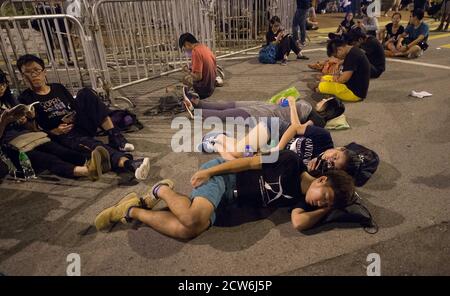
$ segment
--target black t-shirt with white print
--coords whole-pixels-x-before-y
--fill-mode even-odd
[[[301,191],[301,174],[307,170],[301,159],[296,153],[286,150],[280,151],[278,160],[274,163],[263,163],[261,170],[250,170],[236,174],[237,183],[238,203],[258,207],[270,207],[274,208],[283,207],[299,207],[307,211],[311,211],[316,209],[306,203],[305,196]]]
[[[49,84],[50,88],[49,94],[45,95],[40,95],[35,93],[30,89],[25,90],[19,97],[19,102],[28,105],[38,101],[41,103],[34,105],[36,112],[36,118],[37,122],[43,129],[48,131],[58,127],[61,123],[61,119],[66,115],[73,111],[74,98],[64,86],[60,84],[55,83]]]
[[[334,145],[329,131],[323,128],[315,126],[307,126],[304,135],[300,136],[297,136],[290,140],[284,149],[294,151],[302,160],[305,166],[314,158],[318,156],[325,151],[334,147]]]

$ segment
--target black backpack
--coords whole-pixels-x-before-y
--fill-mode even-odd
[[[324,224],[329,223],[353,223],[358,224],[363,227],[364,231],[370,234],[374,234],[378,232],[378,226],[367,207],[362,204],[362,200],[360,196],[355,192],[352,202],[343,209],[339,209],[335,208],[320,222]]]
[[[370,178],[374,174],[378,167],[379,163],[379,156],[372,150],[354,142],[353,142],[345,146],[346,149],[350,150],[351,158],[346,171],[352,176],[357,187],[363,186]]]
[[[130,111],[125,109],[124,110],[120,109],[118,110],[113,110],[109,115],[114,125],[114,127],[117,127],[121,131],[126,133],[136,131],[143,129],[143,125],[138,119],[136,115]]]

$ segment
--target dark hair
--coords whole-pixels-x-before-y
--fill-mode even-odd
[[[190,33],[185,33],[181,35],[180,34],[179,41],[179,47],[181,48],[186,44],[184,43],[189,42],[193,44],[198,43],[198,40]]]
[[[344,40],[338,39],[332,39],[334,40],[330,40],[327,45],[327,55],[330,57],[334,55],[336,53],[337,49],[337,48],[346,46],[346,42]]]
[[[6,106],[4,107],[8,108],[11,108],[16,105],[16,101],[13,96],[8,84],[3,95],[3,96],[0,97],[0,107]],[[5,73],[1,70],[0,71],[0,83],[8,83],[8,80]]]
[[[396,15],[400,16],[401,19],[402,17],[402,16],[400,12],[394,12],[391,18],[395,16]]]
[[[273,16],[270,20],[270,24],[272,24],[272,25],[277,22],[280,23],[281,23],[281,21],[279,17],[277,16]]]
[[[355,192],[355,188],[353,178],[345,172],[341,170],[330,170],[323,175],[327,177],[327,184],[333,189],[334,195],[334,201],[332,207],[340,209],[345,208],[350,202],[353,198]]]
[[[368,7],[364,6],[361,8],[361,12],[363,15],[367,15],[367,8]]]
[[[424,16],[424,10],[419,8],[418,8],[413,10],[412,15],[413,17],[417,17],[418,20],[422,20]]]
[[[25,55],[19,57],[19,58],[17,61],[17,66],[20,72],[22,73],[22,67],[27,64],[30,63],[35,62],[40,65],[43,69],[45,69],[45,65],[44,61],[40,58],[34,55],[29,54],[25,54]]]
[[[319,112],[319,115],[326,121],[328,121],[339,116],[343,114],[345,110],[345,106],[342,102],[342,101],[334,97],[333,99],[328,100],[325,104],[325,108],[323,111]]]
[[[364,39],[364,41],[367,37],[367,36],[364,30],[359,27],[354,27],[356,28],[352,28],[349,32],[346,33],[344,37],[348,44],[352,44],[358,41],[360,40],[358,39]]]
[[[0,69],[0,83],[7,83],[10,81],[8,81],[5,73]]]

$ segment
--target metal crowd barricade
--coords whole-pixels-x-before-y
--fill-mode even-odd
[[[264,43],[270,17],[274,15],[278,15],[286,29],[290,30],[293,16],[295,12],[295,1],[291,0],[70,0],[66,1],[58,0],[43,1],[31,0],[7,0],[0,8],[0,12],[4,13],[8,5],[18,14],[33,9],[34,16],[9,17],[0,19],[1,51],[6,62],[5,66],[10,74],[14,84],[24,87],[14,68],[14,64],[20,54],[33,53],[42,57],[50,66],[50,79],[64,83],[74,91],[83,86],[91,86],[98,90],[105,90],[107,98],[113,100],[111,92],[146,81],[153,78],[179,71],[188,60],[179,48],[178,37],[185,32],[193,33],[198,40],[206,44],[215,52],[218,59],[257,49]],[[76,16],[57,14],[60,10],[54,7],[60,7],[71,11],[78,10]],[[36,3],[43,3],[51,9],[42,9]]]
[[[92,18],[91,27],[97,48],[98,61],[104,74],[106,83],[110,83],[110,89],[115,90],[148,80],[154,77],[171,73],[179,70],[186,61],[186,58],[178,46],[178,36],[185,32],[190,32],[209,45],[213,44],[213,31],[208,14],[204,8],[204,1],[196,0],[192,1],[178,0],[99,0],[93,4],[89,13]]]
[[[95,63],[92,54],[93,50],[92,43],[86,34],[82,25],[76,17],[63,14],[54,14],[50,15],[40,15],[5,17],[0,17],[0,50],[5,63],[2,65],[10,75],[13,87],[22,91],[26,86],[16,66],[17,59],[24,54],[33,54],[42,58],[47,65],[48,79],[53,82],[58,82],[63,84],[75,94],[82,87],[88,86],[98,90]]]

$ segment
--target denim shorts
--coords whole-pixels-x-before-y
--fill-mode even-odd
[[[214,211],[211,215],[210,220],[212,226],[215,222],[216,216],[215,212],[220,204],[223,202],[228,204],[234,201],[233,192],[236,188],[236,174],[225,174],[211,177],[208,182],[194,189],[191,193],[190,199],[192,200],[197,197],[202,197],[206,199],[211,202],[214,207]],[[202,165],[199,169],[205,169],[216,166],[220,164],[225,162],[225,160],[221,158],[217,158],[207,162]]]

